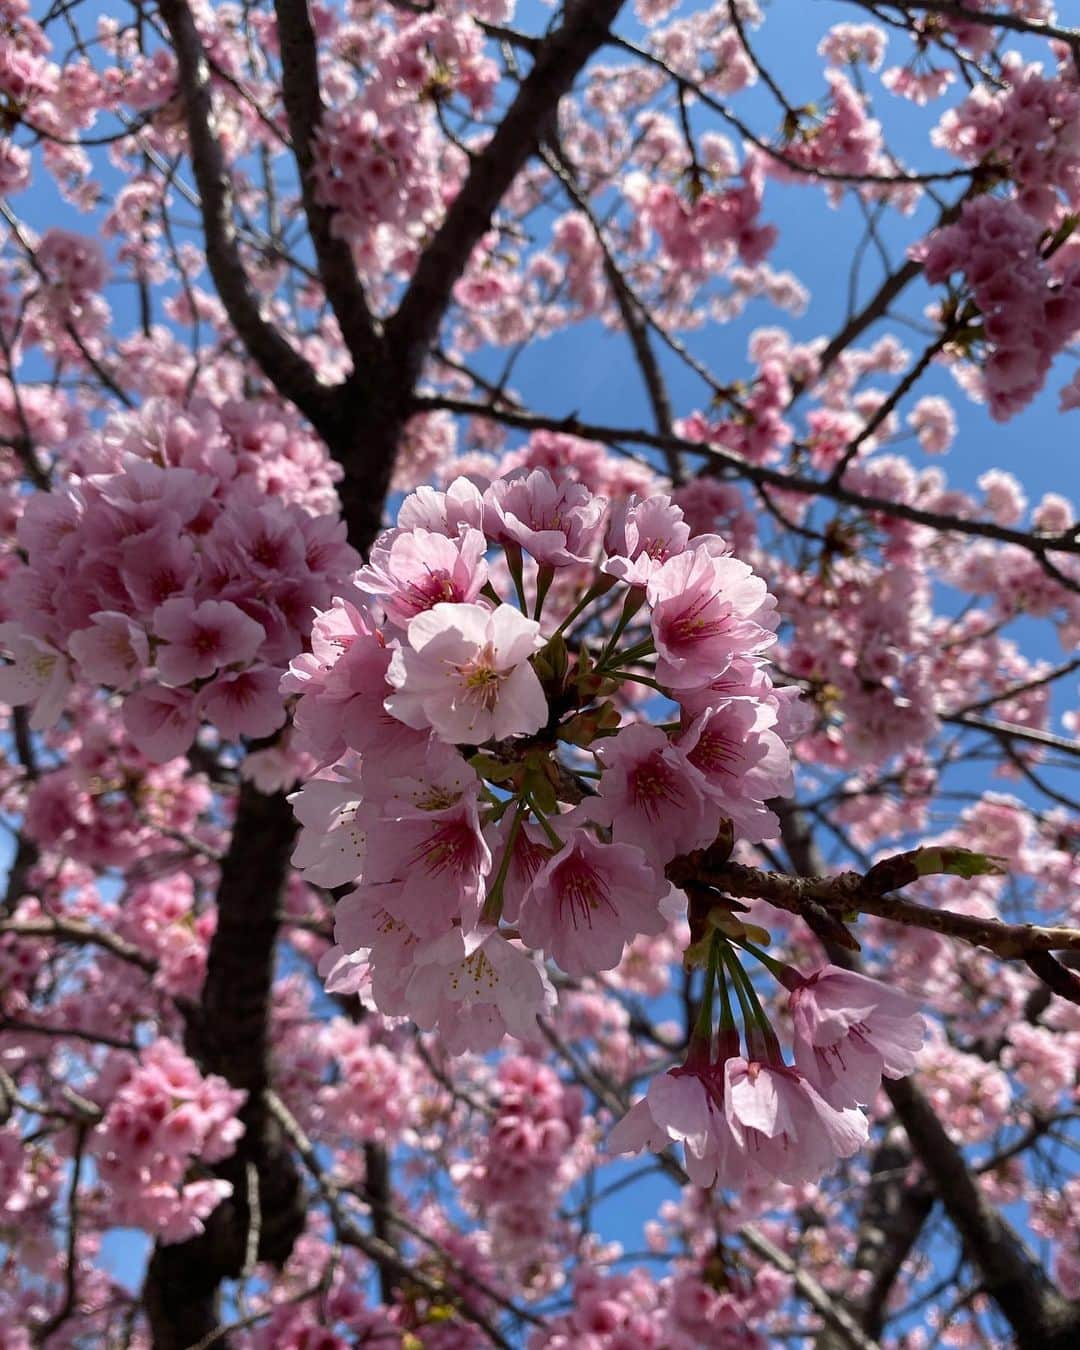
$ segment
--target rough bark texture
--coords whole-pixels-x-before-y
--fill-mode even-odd
[[[145,1292],[155,1345],[162,1350],[190,1346],[218,1325],[217,1292],[221,1279],[239,1276],[251,1251],[261,1260],[283,1264],[304,1224],[305,1211],[298,1169],[278,1123],[267,1111],[263,1093],[270,1082],[268,993],[272,983],[279,910],[295,828],[293,813],[283,794],[265,795],[246,782],[240,789],[231,845],[222,865],[218,896],[218,926],[210,948],[201,1005],[189,1012],[186,1047],[207,1071],[220,1074],[249,1094],[240,1115],[246,1130],[234,1154],[214,1170],[233,1185],[233,1195],[212,1214],[204,1234],[190,1242],[158,1247],[149,1265]],[[248,1192],[253,1179],[259,1190],[254,1216]]]

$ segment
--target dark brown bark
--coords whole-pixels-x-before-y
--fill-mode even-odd
[[[298,168],[305,213],[323,285],[349,351],[358,366],[378,357],[381,345],[355,266],[349,241],[332,233],[332,211],[318,200],[314,179],[314,139],[322,121],[323,107],[319,82],[316,40],[307,0],[275,0],[284,98],[294,154]]]
[[[606,38],[624,0],[566,0],[563,23],[538,47],[534,64],[482,153],[474,158],[465,182],[448,210],[445,219],[422,256],[397,313],[387,326],[387,345],[395,364],[411,389],[449,304],[453,287],[468,262],[473,249],[490,226],[497,205],[538,145],[539,138],[548,126],[561,97]]]
[[[266,1110],[264,1094],[270,1080],[268,998],[273,979],[278,914],[295,828],[293,813],[283,794],[265,795],[246,782],[240,788],[231,843],[223,862],[218,893],[218,925],[209,950],[207,975],[200,1004],[189,1011],[186,1047],[207,1072],[219,1073],[249,1094],[240,1116],[246,1128],[234,1154],[214,1170],[233,1185],[233,1194],[211,1216],[204,1234],[190,1242],[158,1247],[150,1263],[144,1293],[156,1350],[175,1350],[195,1343],[218,1323],[218,1289],[221,1279],[238,1277],[251,1250],[262,1260],[282,1265],[303,1226],[305,1211],[300,1177],[290,1148],[276,1120]],[[253,1215],[247,1191],[253,1180],[258,1187],[258,1204]]]
[[[158,11],[167,28],[177,61],[181,96],[184,106],[192,167],[200,197],[207,263],[216,288],[231,321],[249,354],[275,387],[317,425],[325,408],[328,393],[307,361],[262,315],[259,302],[245,271],[237,243],[232,204],[232,174],[213,129],[210,68],[187,0],[159,0]]]

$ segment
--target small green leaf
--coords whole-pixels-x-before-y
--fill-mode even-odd
[[[869,888],[880,893],[904,887],[921,877],[935,875],[954,875],[967,878],[983,875],[1004,875],[1007,871],[1007,860],[995,855],[989,855],[957,847],[939,846],[917,849],[885,859],[874,865],[863,879]]]

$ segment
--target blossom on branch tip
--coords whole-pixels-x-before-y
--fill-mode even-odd
[[[792,1185],[815,1180],[838,1159],[849,1157],[865,1144],[869,1133],[865,1115],[851,1107],[836,1108],[826,1101],[802,1073],[786,1066],[733,1057],[725,1063],[725,1111],[733,1133],[754,1163],[778,1179]]]
[[[650,578],[647,588],[652,630],[659,658],[656,677],[662,685],[675,689],[698,687],[722,671],[735,655],[756,654],[774,643],[775,603],[762,579],[754,575],[748,565],[730,557],[715,557],[707,546],[698,546],[667,561]]]
[[[496,541],[516,544],[539,563],[559,568],[590,561],[603,526],[605,499],[595,496],[583,485],[567,480],[557,482],[544,470],[536,469],[529,473],[515,474],[496,479],[484,496],[485,506],[484,529]]]

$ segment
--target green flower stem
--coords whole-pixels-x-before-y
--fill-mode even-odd
[[[528,609],[524,591],[522,551],[520,545],[507,540],[503,545],[503,549],[514,584],[519,606],[523,613],[528,614]]]
[[[599,672],[607,672],[632,663],[645,657],[655,654],[653,639],[649,637],[624,651],[610,656],[605,653],[597,668]]]
[[[740,1007],[744,1023],[747,1027],[758,1024],[757,1010],[748,998],[745,987],[746,983],[745,973],[735,953],[730,947],[725,945],[723,956],[727,966],[732,976],[732,981]]]
[[[503,904],[503,891],[506,878],[511,864],[514,846],[519,832],[524,814],[527,809],[524,800],[518,800],[514,816],[512,818],[498,871],[493,884],[486,897],[481,916],[481,921],[496,924],[500,921]]]
[[[645,685],[661,693],[667,692],[654,680],[650,677],[633,674],[626,672],[610,672],[610,677],[616,680],[633,682]]]
[[[688,1059],[700,1056],[707,1061],[711,1055],[713,1028],[713,1004],[718,972],[721,966],[720,937],[715,934],[711,939],[701,999],[688,1050]]]
[[[718,969],[721,1004],[720,1027],[721,1032],[736,1030],[736,1024],[731,1003],[727,977],[726,962],[720,959]],[[717,932],[712,938],[712,942],[719,952],[719,945],[725,941]],[[710,950],[710,962],[713,956]]]
[[[537,576],[537,589],[533,617],[538,622],[542,613],[544,603],[555,574],[554,568],[548,564],[541,564]]]
[[[531,797],[526,797],[528,805],[536,816],[549,841],[555,849],[561,851],[565,845],[553,828],[544,812],[540,809]]]
[[[593,583],[555,631],[553,637],[559,637],[589,605],[609,592],[614,579],[610,577],[604,576]]]
[[[790,967],[774,958],[754,944],[744,938],[736,938],[737,944],[767,969],[785,988],[789,988]]]
[[[645,599],[645,591],[640,588],[631,588],[626,597],[620,617],[608,641],[600,655],[598,664],[602,665],[610,659],[625,628],[643,604]]]
[[[748,1055],[753,1053],[753,1041],[750,1035],[751,1027],[759,1033],[768,1055],[778,1061],[782,1060],[779,1043],[770,1021],[761,1004],[753,984],[734,951],[730,946],[727,950],[728,963],[733,975],[747,1030]]]

